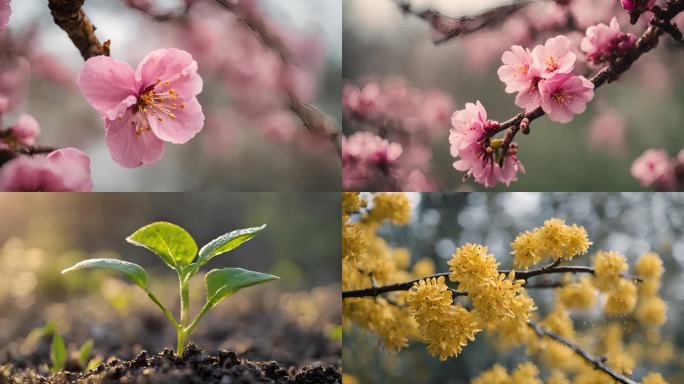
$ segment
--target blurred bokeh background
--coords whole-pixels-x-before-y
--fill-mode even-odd
[[[96,35],[103,41],[110,39],[112,56],[135,66],[152,49],[175,47],[189,51],[199,63],[199,72],[204,81],[204,92],[199,96],[206,118],[205,128],[186,145],[166,145],[165,157],[157,164],[133,170],[120,167],[111,158],[104,141],[104,126],[98,114],[85,100],[74,82],[84,61],[65,33],[54,24],[45,1],[12,1],[13,12],[8,30],[0,35],[0,45],[21,51],[0,61],[0,71],[6,74],[0,80],[0,91],[7,92],[10,86],[19,102],[4,119],[4,126],[9,126],[21,112],[34,115],[43,129],[37,143],[56,147],[71,146],[81,149],[91,157],[95,191],[175,191],[198,190],[269,191],[294,190],[337,191],[340,184],[339,160],[329,141],[307,132],[300,120],[275,98],[284,83],[295,87],[303,100],[315,104],[334,117],[340,120],[341,28],[341,0],[258,0],[253,3],[292,51],[299,68],[282,79],[275,64],[276,56],[265,52],[249,30],[236,22],[234,17],[211,0],[196,0],[185,16],[166,21],[157,21],[149,15],[181,15],[185,2],[181,0],[87,0],[83,9],[97,28]],[[129,7],[126,2],[144,8],[146,12]]]
[[[396,3],[410,3],[417,12],[430,8],[452,17],[477,15],[486,10],[513,2],[506,0],[461,1],[439,0],[349,0],[344,2],[344,83],[360,86],[370,81],[393,81],[396,99],[404,92],[409,95],[418,89],[424,92],[440,92],[453,99],[454,109],[462,109],[465,103],[480,100],[486,108],[490,119],[504,121],[520,111],[513,103],[515,95],[504,93],[504,86],[496,74],[503,52],[516,43],[531,48],[560,33],[568,35],[577,46],[587,27],[601,22],[608,24],[615,15],[623,29],[640,36],[649,17],[644,16],[636,26],[629,25],[629,17],[616,1],[590,0],[536,1],[498,25],[436,45],[431,41],[435,34],[426,22],[410,15],[403,15]],[[608,85],[598,90],[587,111],[568,124],[558,124],[542,118],[534,122],[530,136],[518,135],[519,157],[528,171],[509,187],[514,191],[635,191],[643,189],[630,174],[631,163],[648,148],[665,148],[673,158],[684,145],[684,138],[681,134],[684,98],[682,89],[684,53],[671,39],[664,38],[656,49],[643,57],[616,83]],[[411,145],[399,159],[400,166],[425,173],[429,181],[411,179],[401,181],[409,190],[479,190],[484,188],[472,182],[461,183],[462,173],[453,170],[448,141],[450,112],[443,117],[441,125],[426,128],[412,135]],[[367,128],[345,117],[344,130],[346,135]],[[390,141],[406,143],[405,138],[386,127],[379,129]],[[583,55],[579,53],[576,73],[590,74],[596,71],[586,65]],[[443,102],[430,108],[438,109],[449,103]],[[676,19],[681,26],[684,20],[681,16]]]
[[[541,226],[546,219],[556,217],[585,227],[593,244],[588,255],[573,259],[573,264],[590,266],[592,254],[598,250],[614,250],[626,255],[631,266],[642,253],[653,250],[662,258],[665,270],[660,295],[668,304],[667,322],[662,330],[662,343],[640,351],[645,354],[637,360],[635,377],[640,377],[648,371],[661,372],[671,383],[684,381],[684,361],[680,352],[684,344],[684,324],[681,320],[684,300],[684,194],[674,193],[445,193],[411,194],[413,210],[412,221],[405,227],[386,225],[379,231],[391,247],[406,247],[410,250],[412,264],[424,257],[434,261],[436,272],[448,271],[447,262],[457,247],[469,242],[487,245],[503,269],[512,267],[510,243],[518,233]],[[443,362],[429,355],[424,344],[417,342],[396,354],[386,352],[375,335],[355,326],[344,333],[343,359],[345,372],[354,375],[360,383],[399,383],[408,382],[465,384],[496,362],[511,369],[528,358],[523,347],[505,351],[498,350],[492,338],[483,335],[467,345],[459,356]],[[601,310],[599,306],[589,311],[572,313],[576,329],[591,329],[606,322]],[[542,290],[530,291],[541,313],[546,314],[553,304],[554,295]]]
[[[269,225],[260,235],[236,249],[212,260],[191,284],[191,313],[197,313],[206,300],[203,274],[212,268],[239,267],[279,275],[280,280],[241,291],[218,306],[203,319],[191,339],[204,349],[226,348],[253,358],[278,360],[291,364],[301,364],[305,361],[339,362],[340,334],[339,193],[300,193],[66,194],[0,194],[0,209],[3,219],[0,225],[0,300],[0,362],[25,356],[36,365],[49,361],[46,356],[48,344],[29,343],[26,338],[30,331],[52,320],[72,346],[92,337],[96,350],[106,358],[111,354],[126,358],[144,348],[153,353],[175,344],[175,331],[140,289],[115,273],[97,270],[61,275],[60,270],[86,258],[109,257],[137,263],[147,269],[151,289],[172,312],[178,313],[178,277],[151,252],[127,243],[124,238],[140,227],[155,221],[165,220],[181,225],[194,237],[199,247],[222,234],[232,230],[263,224]]]

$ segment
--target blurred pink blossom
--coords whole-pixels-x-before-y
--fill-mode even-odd
[[[561,123],[565,123],[569,122],[573,119],[573,115],[581,113],[585,111],[587,103],[593,99],[594,93],[594,84],[584,77],[570,74],[558,75],[551,79],[541,82],[539,87],[542,108],[548,116],[550,120]]]
[[[662,149],[649,149],[634,161],[631,167],[631,174],[644,186],[652,186],[665,191],[673,189],[675,185],[675,172],[674,167],[666,151]]]
[[[8,162],[0,168],[0,190],[4,191],[27,192],[89,192],[93,189],[90,173],[90,160],[86,154],[74,148],[65,148],[52,152],[46,156],[40,155],[32,157],[26,156],[20,156]]]
[[[202,90],[202,79],[197,73],[197,64],[189,53],[174,48],[151,51],[141,62],[135,71],[127,64],[106,56],[99,56],[88,59],[80,73],[77,82],[88,102],[101,113],[105,121],[106,139],[111,155],[116,162],[125,167],[138,167],[144,164],[155,164],[163,155],[164,141],[179,144],[186,143],[200,131],[205,123],[202,109],[196,97]]]
[[[595,64],[601,64],[611,62],[621,55],[624,51],[631,49],[635,44],[636,40],[636,36],[630,33],[624,33],[620,31],[620,26],[615,17],[613,17],[609,26],[602,23],[589,27],[586,31],[586,35],[581,42],[581,50],[585,52],[589,61]]]
[[[390,142],[370,132],[358,132],[350,136],[342,138],[343,189],[347,190],[365,187],[379,177],[377,172],[384,176],[391,171],[392,166],[402,154],[403,150],[400,144]]]
[[[12,110],[23,103],[30,78],[30,63],[26,58],[19,56],[17,57],[11,57],[7,59],[0,59],[0,94],[3,94],[8,100],[7,110]]]
[[[10,0],[0,0],[0,31],[4,30],[7,26],[11,13]]]
[[[13,145],[18,144],[26,146],[30,146],[35,144],[36,139],[40,132],[40,128],[39,124],[34,117],[28,114],[24,113],[19,118],[9,129],[9,137],[5,138],[5,143],[0,141],[0,148],[7,148],[11,144]]]
[[[625,119],[615,111],[607,108],[602,108],[599,113],[590,126],[588,139],[590,145],[599,148],[604,148],[614,153],[619,153],[624,151],[625,147]]]

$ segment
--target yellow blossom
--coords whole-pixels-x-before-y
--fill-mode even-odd
[[[409,306],[409,311],[419,325],[420,334],[422,339],[428,346],[428,352],[434,356],[438,356],[441,361],[453,356],[457,356],[468,342],[474,340],[475,334],[480,331],[473,314],[459,304],[453,305],[452,293],[446,285],[444,277],[420,280],[412,287],[406,300]]]
[[[542,259],[544,250],[537,232],[532,232],[526,231],[518,235],[511,244],[512,252],[514,256],[514,266],[517,268],[522,268],[526,269],[535,264],[539,263]]]
[[[345,374],[342,375],[342,384],[358,384],[358,382],[354,376],[345,373]]]
[[[452,258],[448,262],[450,273],[449,278],[451,281],[460,283],[458,289],[470,292],[476,291],[481,285],[486,284],[498,277],[498,265],[493,255],[488,254],[488,247],[476,244],[466,244],[458,249],[457,248]]]
[[[397,269],[404,270],[409,266],[411,258],[410,251],[406,248],[397,248],[392,251],[392,256],[394,260]]]
[[[644,279],[660,279],[663,272],[663,268],[662,261],[657,254],[652,252],[648,252],[641,255],[639,259],[635,265],[636,272],[638,276]]]
[[[342,231],[342,257],[345,258],[357,259],[361,257],[363,253],[365,253],[368,243],[366,233],[360,228],[359,224],[353,223],[343,223]]]
[[[476,378],[471,381],[471,384],[510,384],[512,379],[505,368],[498,364],[496,364],[489,369],[483,372]]]
[[[667,384],[667,383],[660,373],[656,373],[652,372],[646,375],[642,380],[642,384]]]
[[[563,372],[556,370],[554,370],[550,376],[546,379],[546,384],[569,384],[571,383],[569,379],[563,373]]]
[[[561,303],[568,308],[573,309],[589,309],[596,301],[596,291],[588,277],[582,277],[579,281],[567,284],[558,290],[558,298]]]
[[[646,327],[660,327],[666,322],[667,318],[666,311],[667,313],[667,304],[660,298],[656,296],[641,299],[636,311],[636,318]]]
[[[636,286],[633,282],[623,279],[619,279],[616,287],[608,293],[604,309],[605,313],[610,316],[618,316],[627,314],[633,310],[637,301],[637,290]]]
[[[368,221],[379,224],[386,220],[389,220],[394,223],[402,225],[408,223],[410,219],[410,202],[406,194],[400,193],[377,193],[373,199],[373,204],[367,219]]]
[[[541,380],[538,378],[539,372],[538,368],[534,364],[530,362],[526,362],[518,365],[511,375],[513,384],[543,384]]]
[[[599,251],[594,257],[593,264],[595,272],[594,285],[603,292],[605,292],[615,287],[620,279],[620,274],[628,270],[628,265],[624,256],[616,252]]]
[[[427,276],[435,274],[435,265],[432,259],[428,258],[421,258],[414,264],[413,269],[413,274],[418,278]]]
[[[343,214],[347,214],[358,211],[360,209],[359,192],[342,192],[342,210]]]

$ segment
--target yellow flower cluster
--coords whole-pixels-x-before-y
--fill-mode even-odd
[[[544,364],[550,373],[543,381],[539,377],[539,370],[533,363],[523,363],[510,372],[497,364],[473,380],[470,384],[613,384],[611,377],[586,362],[571,348],[550,338],[541,338],[528,326],[536,304],[523,288],[527,281],[516,279],[516,272],[500,273],[497,261],[485,245],[467,244],[457,248],[448,263],[450,279],[472,304],[472,310],[454,301],[454,291],[448,287],[445,277],[433,277],[436,267],[430,258],[414,259],[407,248],[391,248],[376,232],[382,223],[407,224],[410,219],[410,205],[406,195],[391,193],[370,195],[367,204],[358,194],[348,193],[343,196],[343,289],[347,291],[404,282],[419,278],[408,291],[392,292],[374,297],[345,298],[342,324],[346,327],[353,323],[378,335],[388,350],[397,351],[407,346],[410,341],[421,340],[429,353],[443,361],[459,355],[481,329],[496,333],[499,345],[506,346],[522,344]],[[658,327],[666,322],[667,304],[657,296],[663,271],[662,260],[654,253],[643,254],[635,265],[635,276],[643,281],[630,277],[627,259],[617,252],[598,251],[592,260],[593,275],[566,274],[559,281],[552,278],[548,280],[555,289],[556,299],[551,311],[540,317],[539,324],[545,329],[583,347],[595,356],[605,356],[605,363],[616,371],[630,375],[635,371],[637,359],[665,362],[671,360],[676,353],[672,344],[661,340]],[[515,267],[525,268],[545,260],[565,261],[586,253],[591,245],[584,227],[566,225],[561,219],[550,219],[540,228],[520,234],[511,244]],[[609,316],[622,316],[634,312],[635,320],[626,329],[621,321],[588,329],[574,328],[570,310],[587,310],[598,302],[599,292],[605,294],[604,313]],[[642,384],[667,384],[659,374],[652,373],[643,378]],[[646,332],[633,338],[639,326]],[[588,269],[569,269],[576,273],[588,272]],[[350,375],[343,382],[354,382]]]
[[[591,279],[587,277],[583,277],[578,281],[569,283],[562,287],[558,291],[558,299],[562,305],[570,309],[586,310],[595,304],[597,298],[595,289],[591,282]]]
[[[408,223],[410,219],[410,202],[407,196],[402,193],[384,193],[375,195],[371,211],[367,219],[372,222],[381,223],[385,220],[388,220],[396,224],[403,225]]]
[[[628,270],[628,265],[624,256],[616,252],[598,251],[594,257],[593,264],[595,272],[594,283],[597,288],[603,292],[607,292],[616,286],[621,279],[620,275]]]
[[[344,290],[351,290],[369,288],[374,284],[389,284],[409,280],[414,276],[408,271],[411,257],[407,249],[392,249],[376,232],[380,224],[387,220],[395,222],[407,222],[410,210],[407,197],[400,194],[377,194],[372,197],[373,208],[370,213],[361,211],[367,204],[358,193],[344,193],[342,199],[342,285]],[[407,292],[393,294],[392,302],[380,297],[349,298],[344,300],[343,315],[343,322],[348,328],[352,323],[376,333],[388,350],[396,351],[408,345],[408,340],[418,336],[418,324],[403,306]],[[358,220],[351,220],[351,213],[359,214]]]
[[[665,380],[660,373],[649,373],[642,379],[642,384],[668,384]]]
[[[560,219],[554,218],[545,221],[543,226],[520,234],[515,238],[511,245],[514,262],[514,267],[526,269],[546,259],[553,260],[561,259],[567,261],[578,255],[585,254],[588,250],[592,243],[589,241],[586,230],[582,227],[573,224],[572,226],[566,225],[564,221]]]
[[[632,282],[624,279],[620,279],[615,287],[608,293],[604,308],[605,315],[614,316],[621,316],[630,313],[635,307],[637,300],[637,286]]]
[[[483,372],[477,377],[471,381],[471,384],[543,384],[543,382],[539,377],[539,370],[532,362],[526,362],[519,365],[509,374],[503,366],[496,364],[489,369]],[[547,380],[547,384],[569,384],[569,382],[561,372],[555,371]]]
[[[411,314],[418,323],[421,338],[428,346],[428,352],[434,356],[438,356],[441,361],[457,356],[468,342],[474,340],[475,334],[480,331],[474,315],[459,304],[453,305],[452,293],[446,285],[444,277],[423,279],[413,285],[406,300]]]
[[[480,323],[490,330],[504,331],[510,335],[514,334],[522,337],[528,332],[527,327],[530,312],[535,309],[534,302],[525,292],[522,286],[524,281],[515,279],[515,273],[511,272],[508,276],[498,273],[498,265],[493,255],[489,254],[486,246],[474,244],[466,244],[456,250],[452,258],[448,263],[450,270],[450,280],[458,283],[458,289],[467,292],[475,307],[474,312],[477,316]]]
[[[660,287],[660,282],[663,272],[663,268],[662,261],[656,253],[649,252],[641,255],[636,264],[636,269],[637,275],[643,279],[639,288],[640,293],[639,304],[636,311],[636,317],[644,327],[661,327],[667,320],[667,305],[657,294]]]

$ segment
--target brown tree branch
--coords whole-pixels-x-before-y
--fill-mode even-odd
[[[370,288],[356,290],[342,291],[342,298],[377,296],[389,292],[410,290],[413,285],[418,282],[425,279],[443,277],[449,278],[450,272],[443,272],[399,283],[382,286],[374,286]],[[519,271],[515,271],[515,280],[525,280],[524,286],[527,286],[528,279],[539,276],[546,275],[567,273],[580,274],[595,274],[594,268],[584,266],[559,266],[560,261],[555,261],[547,265],[536,269]],[[552,284],[535,284],[530,288],[556,288],[558,284]],[[623,278],[636,281],[642,281],[640,277],[623,274]],[[507,275],[514,270],[500,270],[498,274],[503,274]],[[468,293],[462,292],[462,296]]]
[[[66,32],[73,43],[79,50],[84,60],[100,55],[109,55],[109,41],[101,44],[95,34],[96,27],[90,21],[81,8],[86,0],[48,0],[48,5],[55,23]]]
[[[292,92],[287,92],[286,97],[286,102],[290,110],[303,122],[305,127],[311,132],[317,134],[327,137],[335,147],[339,156],[341,156],[340,129],[337,122],[334,118],[315,106],[311,105],[300,100],[297,95]],[[222,7],[235,15],[240,23],[252,30],[255,35],[261,40],[263,44],[279,56],[286,65],[294,65],[291,54],[284,41],[275,33],[269,27],[264,19],[258,15],[249,12],[245,12],[240,9],[238,5],[228,0],[216,0]]]
[[[543,328],[535,322],[531,321],[528,324],[539,337],[548,337],[557,342],[571,349],[573,352],[581,357],[596,369],[602,371],[618,382],[625,384],[638,384],[640,383],[614,370],[605,364],[603,360],[590,354],[578,345],[549,330]]]
[[[594,90],[606,84],[610,83],[616,80],[625,72],[644,54],[656,47],[659,41],[659,37],[664,31],[663,26],[667,25],[671,25],[673,18],[684,10],[684,0],[667,0],[667,8],[663,9],[658,8],[652,17],[649,26],[637,41],[634,47],[612,63],[598,71],[588,79],[594,84]],[[538,108],[528,113],[520,113],[513,117],[503,122],[497,130],[492,130],[491,137],[503,131],[508,129],[507,139],[511,142],[520,129],[521,123],[525,118],[529,129],[529,123],[546,114],[540,106]],[[505,157],[508,147],[504,147],[504,152],[502,157]],[[671,30],[668,33],[672,34]]]
[[[433,39],[434,44],[441,44],[459,36],[467,35],[485,28],[495,26],[502,23],[507,18],[522,9],[531,2],[527,0],[518,0],[510,4],[488,10],[478,15],[473,16],[451,17],[445,15],[433,9],[428,9],[420,11],[413,8],[409,0],[394,0],[396,4],[404,15],[411,15],[421,19],[428,23],[434,31],[441,35],[437,38]]]

